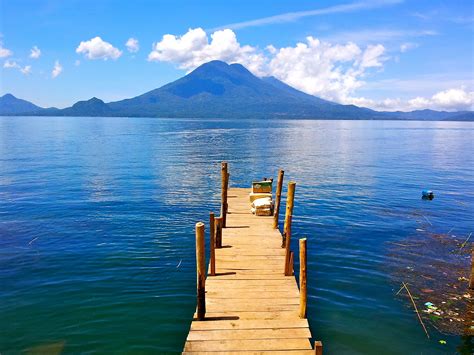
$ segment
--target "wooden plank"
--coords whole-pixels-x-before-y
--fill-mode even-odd
[[[315,354],[314,350],[288,350],[280,351],[246,351],[245,354],[248,355],[313,355]],[[190,355],[214,355],[218,352],[208,351],[203,351],[189,352],[187,351],[182,353],[185,355],[187,354]],[[244,352],[236,351],[218,351],[219,355],[242,355]]]
[[[241,284],[245,287],[258,286],[274,286],[278,287],[284,285],[296,286],[296,282],[295,278],[289,277],[284,278],[275,280],[272,279],[268,280],[260,280],[262,281],[256,280],[226,280],[224,281],[220,278],[208,278],[206,285],[209,285],[211,287],[214,285],[220,287],[226,287],[224,286],[233,287],[239,287]]]
[[[239,295],[245,294],[245,297],[268,298],[268,296],[273,297],[277,295],[278,293],[291,294],[290,298],[291,297],[298,297],[298,292],[293,285],[288,284],[286,285],[264,285],[260,286],[254,285],[233,285],[231,286],[227,285],[221,286],[213,284],[207,284],[206,289],[208,292],[208,296],[212,294],[218,295],[232,296],[232,293],[237,299],[242,297]],[[258,295],[254,294],[256,293],[261,293]]]
[[[238,312],[238,316],[235,312],[228,312],[230,311],[222,312],[206,312],[206,317],[208,321],[214,319],[231,319],[237,317],[239,321],[244,320],[295,320],[295,313],[293,310],[287,311],[280,311],[282,310],[273,312],[269,311],[242,311]],[[194,318],[196,318],[196,314],[194,314]]]
[[[289,303],[288,299],[298,297],[298,293],[295,289],[283,291],[264,291],[251,289],[246,292],[240,291],[236,293],[236,289],[226,289],[216,290],[218,289],[211,290],[207,289],[206,297],[209,297],[213,299],[239,299],[252,300],[254,301],[263,299],[268,301],[269,300],[275,300],[282,299]]]
[[[311,349],[312,347],[308,339],[240,339],[238,340],[228,340],[206,341],[188,341],[185,346],[185,351],[201,351],[211,349],[215,351],[226,351],[230,350],[251,351],[280,350],[300,350]]]
[[[297,318],[290,322],[287,320],[218,320],[220,319],[215,320],[198,322],[196,321],[191,323],[191,330],[201,330],[234,329],[253,329],[276,328],[308,328],[309,326],[306,319]]]
[[[273,304],[269,305],[267,304],[263,305],[255,304],[256,303],[241,304],[237,303],[229,304],[214,303],[212,304],[208,304],[206,310],[210,312],[219,312],[226,311],[233,312],[237,313],[243,311],[267,311],[271,312],[280,311],[294,311],[297,315],[299,304]],[[266,303],[270,302],[268,299]]]
[[[248,299],[230,298],[226,299],[214,298],[210,297],[208,300],[207,305],[214,305],[234,307],[235,306],[243,307],[248,306],[252,306],[259,307],[257,306],[265,307],[285,305],[299,305],[299,300],[296,298],[273,298],[271,303],[266,299]]]
[[[187,339],[188,341],[211,340],[243,339],[275,339],[298,338],[307,338],[312,337],[308,328],[279,328],[277,329],[258,329],[224,330],[217,330],[195,331],[190,332]]]
[[[219,273],[212,277],[219,280],[285,280],[284,276],[278,273],[265,273],[267,274],[249,273],[243,274],[239,272],[238,274],[233,270],[223,270]]]

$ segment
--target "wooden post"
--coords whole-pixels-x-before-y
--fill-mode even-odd
[[[473,249],[471,256],[471,272],[470,276],[469,289],[474,289],[474,251]]]
[[[306,238],[302,238],[299,242],[300,271],[299,279],[300,289],[300,305],[299,314],[300,318],[306,318],[307,298],[307,261]]]
[[[287,276],[291,276],[292,274],[292,270],[290,270],[290,258],[291,250],[290,252],[291,240],[291,230],[292,216],[290,215],[288,220],[288,224],[289,228],[288,227],[288,232],[285,239],[285,262],[284,275]]]
[[[223,222],[222,227],[224,227],[225,229],[226,224],[227,204],[227,200],[228,178],[229,180],[228,171],[228,163],[226,162],[222,162],[221,165],[221,217],[223,218]]]
[[[223,220],[223,228],[225,228],[227,227],[227,223],[228,205],[228,192],[230,176],[230,173],[227,172],[226,176],[225,191],[225,212]]]
[[[315,351],[315,355],[322,355],[323,353],[323,346],[321,341],[315,341],[314,344]]]
[[[198,320],[204,320],[206,311],[205,296],[205,281],[206,277],[205,268],[205,248],[204,225],[202,222],[198,222],[195,227],[196,237],[196,253],[197,275],[197,316]]]
[[[218,217],[216,218],[215,219],[215,238],[216,248],[222,248],[222,233],[223,217]]]
[[[284,175],[284,172],[281,168],[278,173],[278,179],[275,198],[274,218],[273,223],[273,228],[276,229],[278,228],[279,217],[280,205],[282,188]]]
[[[286,207],[285,218],[283,234],[284,242],[281,247],[286,247],[286,236],[288,233],[288,219],[293,216],[294,196],[296,183],[292,181],[291,180],[288,184],[287,198],[286,203]],[[291,234],[291,230],[289,233]]]
[[[289,272],[288,274],[289,276],[293,276],[294,274],[294,253],[292,250],[290,253],[289,260],[289,264],[288,268]]]
[[[210,266],[211,264],[210,270],[210,274],[211,276],[215,276],[216,271],[215,258],[215,245],[216,247],[215,238],[215,217],[213,212],[210,212]]]

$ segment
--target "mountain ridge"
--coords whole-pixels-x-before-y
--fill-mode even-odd
[[[39,107],[25,100],[18,99],[9,93],[0,98],[0,115],[75,116],[117,116],[140,117],[199,118],[240,118],[333,119],[373,119],[444,120],[455,119],[465,121],[474,121],[474,112],[470,111],[449,112],[429,110],[382,112],[353,105],[344,105],[322,99],[302,92],[273,77],[257,77],[241,64],[230,64],[220,61],[211,61],[200,66],[183,77],[157,88],[132,98],[107,103],[97,98],[77,102],[70,107],[63,109]],[[6,101],[7,105],[1,103]]]
[[[0,114],[6,115],[11,114],[15,114],[19,112],[25,113],[37,111],[42,109],[42,108],[26,100],[21,99],[17,98],[11,94],[8,93],[0,97]]]

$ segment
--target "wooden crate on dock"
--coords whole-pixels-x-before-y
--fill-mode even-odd
[[[252,182],[252,192],[255,193],[272,193],[272,180],[264,180],[266,181],[262,181]]]

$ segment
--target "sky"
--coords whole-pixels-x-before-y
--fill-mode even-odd
[[[474,1],[440,1],[366,0],[316,1],[235,0],[230,1],[142,0],[127,1],[105,0],[0,0],[0,95],[9,93],[44,107],[68,107],[78,101],[98,97],[106,102],[115,101],[136,96],[175,80],[207,61],[218,59],[231,63],[241,63],[257,76],[273,76],[302,91],[332,101],[390,111],[399,110],[407,111],[426,108],[451,111],[474,110]]]

